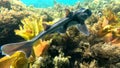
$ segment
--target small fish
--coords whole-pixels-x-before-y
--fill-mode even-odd
[[[77,25],[77,29],[81,32],[85,34],[87,37],[89,34],[89,32],[84,22],[87,18],[91,16],[92,12],[88,9],[82,8],[81,9],[73,12],[68,12],[70,13],[66,15],[66,17],[61,19],[57,22],[51,26],[48,27],[50,28],[48,28],[44,31],[40,33],[34,38],[28,41],[26,41],[15,43],[6,44],[1,47],[2,54],[6,55],[10,55],[17,51],[23,51],[26,55],[28,58],[30,55],[32,50],[32,46],[34,43],[36,41],[46,35],[57,31],[64,33],[68,27],[73,25]],[[73,21],[75,22],[72,22]]]

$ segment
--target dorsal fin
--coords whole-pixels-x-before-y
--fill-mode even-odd
[[[72,13],[69,9],[65,9],[66,15],[66,17],[71,18],[73,17],[73,11]]]
[[[50,28],[52,26],[45,23],[43,23],[44,30],[46,30]]]
[[[69,14],[70,12],[70,10],[66,8],[65,10],[66,14],[66,18]]]

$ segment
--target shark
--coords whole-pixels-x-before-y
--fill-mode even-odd
[[[90,9],[81,8],[78,10],[70,12],[69,10],[65,10],[69,13],[66,14],[66,17],[62,18],[59,20],[54,24],[50,26],[46,29],[38,34],[37,36],[32,39],[28,41],[19,42],[15,43],[11,43],[2,45],[1,48],[2,55],[11,55],[17,51],[23,51],[26,55],[28,57],[30,56],[32,49],[33,44],[38,40],[41,38],[42,38],[46,35],[57,31],[61,33],[64,33],[68,27],[75,25],[76,25],[78,30],[83,33],[87,36],[89,36],[90,33],[89,32],[86,26],[85,21],[88,17],[90,17],[92,13]]]

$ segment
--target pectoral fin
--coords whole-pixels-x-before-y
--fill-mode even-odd
[[[77,24],[77,29],[81,32],[85,34],[87,36],[89,36],[90,33],[89,32],[85,24],[80,25],[82,24]]]
[[[62,27],[61,26],[58,30],[57,28],[57,32],[60,33],[65,33],[66,32],[66,28]]]

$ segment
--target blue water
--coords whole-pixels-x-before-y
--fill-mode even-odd
[[[21,0],[22,2],[28,6],[32,5],[33,6],[38,8],[42,8],[53,7],[54,5],[54,0]],[[85,0],[55,0],[57,3],[65,5],[73,5],[79,1],[82,2]]]

